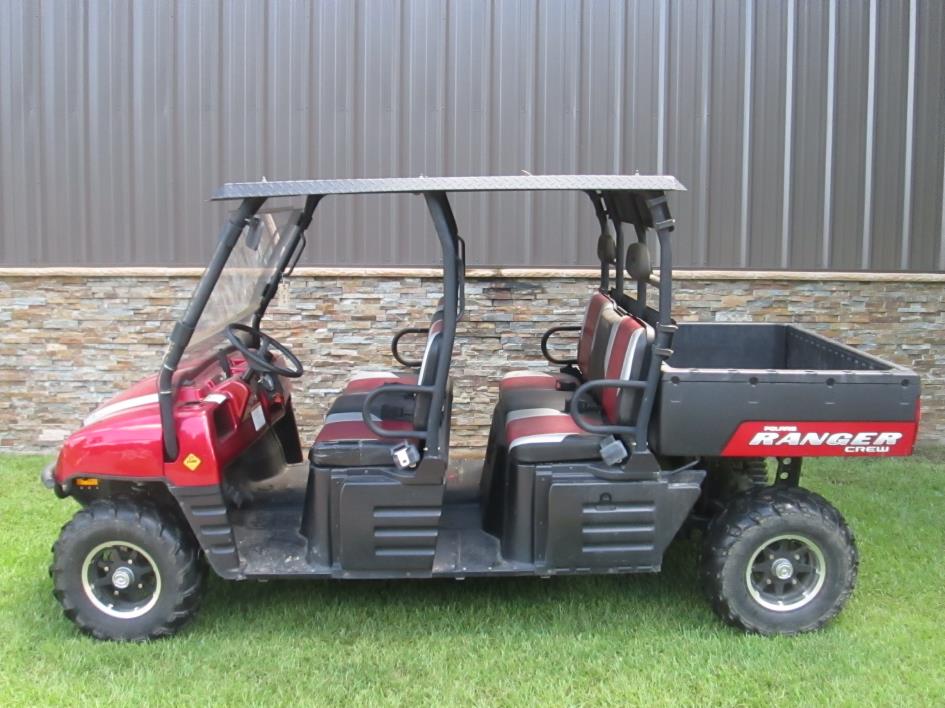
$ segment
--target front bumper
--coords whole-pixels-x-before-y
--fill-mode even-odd
[[[66,487],[56,482],[55,473],[57,463],[53,462],[46,466],[42,471],[40,475],[40,480],[45,487],[54,491],[58,498],[64,498],[70,495],[68,490],[69,482]]]
[[[56,465],[55,461],[46,466],[42,471],[40,477],[42,484],[48,489],[54,489],[56,485],[54,476]]]

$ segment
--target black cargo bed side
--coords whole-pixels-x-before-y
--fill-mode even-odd
[[[663,367],[655,427],[658,451],[667,455],[704,456],[719,455],[742,421],[792,422],[797,421],[914,421],[919,393],[919,377],[911,370],[872,356],[796,326],[784,324],[722,323],[682,324],[673,342],[674,354]]]

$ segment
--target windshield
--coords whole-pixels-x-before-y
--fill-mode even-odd
[[[286,208],[259,211],[244,227],[209,298],[186,351],[189,356],[201,355],[209,351],[222,340],[224,327],[233,322],[248,322],[260,304],[263,290],[283,258],[292,241],[292,236],[299,219],[300,210]]]

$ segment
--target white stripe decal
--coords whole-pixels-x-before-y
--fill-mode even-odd
[[[540,434],[524,436],[513,440],[509,445],[510,450],[520,445],[527,444],[559,443],[565,439],[571,433],[556,433],[554,434]]]
[[[515,371],[509,372],[503,376],[503,380],[527,377],[543,377],[552,378],[551,375],[544,372],[528,370],[519,370]]]
[[[610,360],[617,332],[619,328],[620,323],[619,321],[613,325],[610,331],[608,342],[604,359],[604,369],[605,377]]]
[[[204,402],[210,403],[221,404],[225,403],[229,399],[223,394],[217,393],[213,393],[208,395],[204,398]]]
[[[88,426],[107,418],[137,407],[154,404],[159,401],[159,395],[156,393],[126,399],[100,408],[92,412],[83,422],[83,426]]]
[[[418,375],[418,384],[423,385],[426,370],[429,364],[430,366],[431,353],[434,342],[440,337],[440,331],[431,329],[423,355],[420,369]]]
[[[506,420],[509,422],[536,417],[547,417],[570,416],[567,414],[552,408],[531,408],[512,411],[508,413]]]
[[[341,412],[327,415],[325,419],[325,424],[348,422],[363,422],[364,420],[362,412]],[[371,420],[375,422],[380,422],[380,418],[372,414]]]
[[[395,379],[400,377],[398,375],[390,372],[375,371],[364,371],[356,373],[349,381],[355,381],[371,379]]]
[[[620,378],[624,380],[629,380],[632,369],[638,342],[640,338],[646,331],[642,328],[634,332],[629,341],[622,369],[621,370]]]

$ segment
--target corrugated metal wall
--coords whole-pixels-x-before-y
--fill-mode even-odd
[[[2,264],[199,264],[205,260],[217,231],[221,211],[203,201],[222,181],[281,178],[499,173],[673,172],[691,189],[674,204],[679,227],[675,251],[680,265],[724,267],[945,270],[943,175],[945,148],[945,4],[939,0],[793,0],[762,2],[728,0],[360,2],[322,1],[6,1],[0,2],[0,256]],[[578,265],[593,259],[594,223],[589,206],[576,198],[509,196],[455,198],[457,215],[476,264]],[[424,264],[432,261],[431,237],[420,199],[376,197],[326,202],[320,209],[308,262],[332,264]]]

